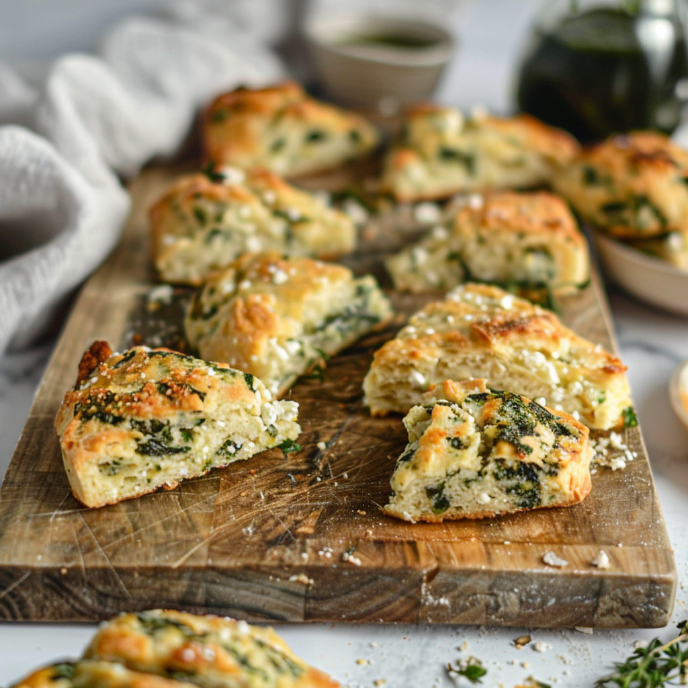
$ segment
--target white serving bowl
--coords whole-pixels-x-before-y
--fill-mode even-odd
[[[670,399],[675,412],[688,431],[688,360],[680,364],[671,379],[669,385]]]
[[[391,115],[407,104],[430,98],[453,51],[454,42],[451,34],[439,26],[419,21],[368,15],[316,16],[306,23],[305,31],[312,53],[317,73],[324,88],[331,97],[345,105],[361,108],[378,108],[383,115]],[[398,35],[432,43],[424,47],[407,47],[371,41],[356,43],[352,38]]]
[[[642,301],[676,313],[688,316],[688,272],[681,270],[667,262],[644,253],[595,231],[595,239],[606,270],[614,280],[625,290]]]

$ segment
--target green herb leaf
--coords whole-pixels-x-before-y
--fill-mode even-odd
[[[283,452],[286,455],[290,453],[302,451],[303,447],[299,444],[290,439],[286,439],[278,446]]]
[[[487,669],[484,668],[482,662],[474,656],[470,656],[468,659],[459,661],[457,666],[448,665],[447,670],[450,677],[459,676],[463,676],[469,681],[474,684],[478,683],[482,683],[482,679],[487,673]]]
[[[632,406],[630,406],[625,409],[622,412],[625,427],[629,428],[632,427],[636,427],[638,424],[637,416]]]

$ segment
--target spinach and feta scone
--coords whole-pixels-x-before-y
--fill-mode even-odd
[[[583,219],[614,237],[634,243],[642,249],[688,270],[688,153],[663,135],[656,132],[641,131],[611,137],[602,143],[582,150],[570,164],[558,170],[554,178],[555,188],[564,196]]]
[[[176,183],[150,210],[153,262],[162,279],[167,282],[200,285],[211,272],[224,268],[243,253],[272,250],[299,255],[333,258],[354,250],[356,243],[356,226],[348,215],[327,205],[323,200],[308,192],[288,184],[275,174],[263,170],[246,173],[239,168],[221,168],[186,177]]]
[[[57,416],[56,423],[65,467],[74,496],[87,507],[99,507],[146,494],[160,488],[173,489],[181,480],[200,476],[215,468],[222,467],[297,438],[301,430],[297,423],[298,405],[291,401],[275,401],[260,380],[248,373],[230,369],[225,363],[211,363],[165,349],[135,348],[115,354],[105,342],[95,342],[85,354],[80,364],[76,386],[67,393]]]
[[[519,394],[488,389],[483,378],[460,382],[448,381],[430,389],[403,419],[410,441],[398,460],[391,480],[392,496],[384,511],[393,516],[412,522],[486,518],[535,508],[568,506],[582,501],[591,491],[590,463],[592,456],[588,428],[567,414],[555,412]]]
[[[566,328],[553,313],[515,296],[498,287],[471,283],[455,288],[443,301],[433,302],[414,315],[393,340],[387,342],[375,353],[373,362],[363,384],[366,402],[374,416],[392,412],[406,413],[416,404],[430,385],[473,377],[486,378],[489,388],[513,390],[574,416],[593,429],[606,429],[623,424],[623,412],[632,405],[625,367],[617,357]]]
[[[153,610],[121,615],[101,627],[79,661],[60,663],[38,670],[16,684],[13,688],[335,688],[340,684],[295,655],[281,638],[270,628],[251,626],[245,622],[213,616],[198,616],[174,611]]]
[[[203,358],[223,361],[260,379],[273,394],[283,394],[304,373],[350,345],[365,334],[381,327],[391,319],[393,313],[390,303],[372,276],[356,277],[348,268],[307,258],[283,257],[276,253],[247,254],[233,263],[227,270],[217,273],[196,293],[189,306],[185,320],[186,337]]]
[[[204,127],[204,140],[207,159],[218,165],[231,165],[246,169],[261,168],[268,169],[286,177],[318,172],[334,168],[370,153],[379,143],[380,137],[375,127],[360,115],[319,101],[307,95],[299,83],[287,82],[267,88],[259,89],[240,88],[219,96],[209,107]]]
[[[500,118],[480,112],[466,118],[459,109],[433,104],[424,104],[413,107],[407,114],[400,138],[387,155],[384,166],[382,188],[391,193],[400,201],[432,200],[446,198],[458,192],[495,188],[502,189],[535,187],[549,184],[550,178],[554,171],[569,161],[578,149],[578,143],[569,134],[549,126],[528,115]]]
[[[545,288],[553,292],[562,293],[574,291],[589,278],[589,257],[587,244],[565,202],[550,193],[521,193],[503,191],[484,194],[472,194],[455,200],[456,211],[449,228],[438,226],[417,243],[387,259],[386,264],[397,289],[415,292],[434,290],[446,291],[466,281],[490,282],[519,289]]]

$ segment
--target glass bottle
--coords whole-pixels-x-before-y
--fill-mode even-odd
[[[639,129],[654,129],[670,134],[680,122],[682,106],[688,98],[688,59],[686,48],[683,0],[627,0],[623,1],[577,0],[548,0],[542,9],[520,70],[517,96],[519,108],[551,124],[567,129],[583,142],[597,141],[613,133]]]

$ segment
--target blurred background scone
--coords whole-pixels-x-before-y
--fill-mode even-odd
[[[356,246],[356,226],[348,215],[327,205],[321,198],[291,185],[269,171],[255,170],[246,173],[239,168],[221,168],[182,178],[150,210],[153,261],[162,279],[169,282],[200,285],[212,272],[223,268],[244,253],[273,250],[292,254],[331,258],[351,252]]]
[[[450,289],[465,281],[489,282],[524,291],[542,288],[560,293],[573,292],[589,279],[589,256],[587,243],[567,206],[560,198],[545,192],[531,193],[493,192],[485,195],[473,194],[456,199],[450,216],[449,227],[437,227],[418,243],[387,259],[386,263],[397,289],[419,292]]]
[[[207,159],[217,165],[231,165],[247,169],[265,168],[287,177],[324,171],[361,157],[374,149],[379,144],[379,134],[372,124],[359,115],[319,101],[307,95],[301,86],[292,81],[268,88],[254,90],[243,88],[221,95],[211,105],[207,114],[204,131],[204,140]]]

